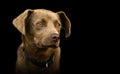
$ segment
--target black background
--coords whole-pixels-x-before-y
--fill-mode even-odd
[[[106,27],[107,26],[105,26],[108,13],[105,11],[110,7],[104,7],[106,3],[102,2],[94,2],[96,3],[89,1],[85,2],[85,1],[67,0],[18,0],[9,2],[4,0],[0,4],[0,47],[1,45],[0,52],[0,74],[13,74],[16,57],[16,52],[17,48],[21,42],[21,35],[15,27],[13,26],[12,21],[12,20],[26,9],[34,9],[43,8],[51,10],[56,12],[59,11],[64,11],[71,21],[71,25],[72,27],[71,31],[71,35],[67,40],[63,35],[61,42],[61,72],[66,74],[70,73],[74,74],[85,73],[101,73],[109,71],[110,70],[107,70],[109,66],[110,67],[108,64],[111,63],[106,60],[110,57],[107,54],[106,56],[107,47],[106,47],[108,39],[110,39],[105,36],[108,34],[108,31],[105,31]]]

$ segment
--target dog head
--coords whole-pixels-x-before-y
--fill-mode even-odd
[[[49,10],[41,9],[37,9],[33,10],[31,9],[27,9],[13,20],[13,24],[23,36],[24,42],[28,42],[27,44],[35,45],[36,47],[40,48],[44,47],[53,46],[57,47],[59,46],[59,42],[60,34],[61,29],[64,29],[65,30],[65,34],[66,38],[70,36],[71,32],[71,23],[69,19],[63,11],[55,12],[53,12]]]

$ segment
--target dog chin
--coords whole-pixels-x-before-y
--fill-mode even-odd
[[[54,44],[52,45],[45,45],[42,47],[46,48],[50,48],[48,47],[55,48],[60,47],[56,44],[57,45]]]
[[[38,48],[56,48],[60,46],[57,44],[50,44],[48,45],[40,45],[36,47]]]

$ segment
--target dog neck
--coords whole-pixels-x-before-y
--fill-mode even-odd
[[[31,62],[33,64],[41,68],[48,68],[54,61],[55,57],[54,53],[52,54],[51,55],[47,61],[38,62],[34,59],[31,58],[28,52],[24,49],[23,50],[24,54],[27,60]]]

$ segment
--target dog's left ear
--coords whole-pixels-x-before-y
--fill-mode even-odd
[[[59,15],[59,16],[62,23],[62,25],[65,30],[65,37],[68,38],[70,36],[71,32],[71,23],[69,19],[63,11],[60,11],[56,13]]]

